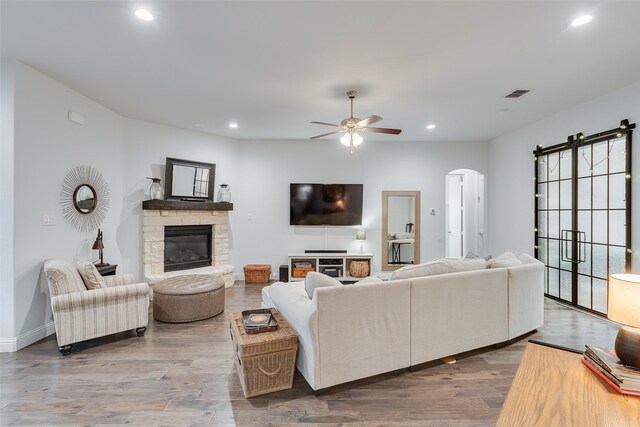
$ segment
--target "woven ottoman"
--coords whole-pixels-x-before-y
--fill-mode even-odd
[[[166,279],[153,286],[153,315],[155,320],[172,323],[190,322],[210,318],[224,311],[225,305],[225,287],[224,280],[218,276],[200,275],[185,275]]]

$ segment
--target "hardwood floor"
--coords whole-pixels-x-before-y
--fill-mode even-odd
[[[487,426],[494,425],[520,361],[527,339],[534,338],[581,350],[585,343],[612,346],[618,328],[608,321],[576,311],[551,301],[545,303],[545,326],[537,332],[501,349],[487,348],[467,353],[452,365],[433,362],[416,371],[376,377],[341,386],[324,395],[314,396],[301,375],[297,372],[293,389],[250,399],[244,399],[234,364],[227,319],[229,313],[259,306],[261,286],[238,282],[226,291],[226,311],[221,315],[205,321],[182,324],[167,324],[151,320],[145,338],[137,338],[132,331],[77,344],[69,357],[60,357],[54,335],[17,352],[0,354],[0,425],[105,425],[128,424],[165,425],[269,426],[303,423],[307,425],[345,425]]]

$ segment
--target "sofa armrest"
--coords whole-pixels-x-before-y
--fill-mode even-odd
[[[134,283],[134,279],[132,274],[125,274],[121,275],[117,275],[107,276],[103,277],[105,281],[105,283],[108,288],[112,287],[132,284]]]
[[[57,312],[83,310],[93,308],[110,303],[124,303],[136,301],[142,298],[148,299],[149,292],[147,283],[137,283],[107,288],[102,288],[65,294],[52,297],[51,302],[53,313]]]
[[[544,281],[545,267],[543,263],[528,255],[524,255],[520,258],[524,265],[508,267],[509,328],[509,339],[515,338],[540,327],[544,324]]]

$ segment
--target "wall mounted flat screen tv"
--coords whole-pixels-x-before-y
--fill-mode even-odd
[[[339,226],[362,225],[363,193],[363,184],[324,184],[302,183],[290,183],[290,225],[330,225]]]

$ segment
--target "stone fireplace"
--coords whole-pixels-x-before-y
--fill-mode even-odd
[[[233,267],[229,265],[229,225],[228,210],[186,209],[182,208],[170,209],[159,209],[152,206],[151,202],[157,202],[166,205],[168,201],[151,201],[143,203],[143,270],[146,281],[150,284],[156,283],[164,278],[178,274],[207,273],[221,274],[229,287],[233,282]],[[208,267],[176,271],[165,273],[165,244],[165,227],[175,227],[178,226],[209,226],[211,231],[210,251],[211,260]]]

